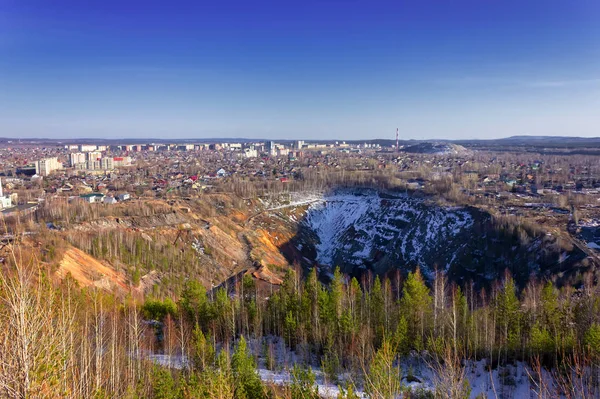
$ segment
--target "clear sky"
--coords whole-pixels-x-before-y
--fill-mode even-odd
[[[524,134],[547,135],[600,136],[600,0],[477,0],[313,1],[143,0],[0,0],[0,137],[202,138],[213,137],[340,139],[393,138],[398,126],[403,138],[490,138]]]

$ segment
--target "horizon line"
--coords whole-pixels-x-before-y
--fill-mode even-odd
[[[13,141],[47,141],[56,142],[83,141],[87,140],[94,141],[114,142],[119,141],[138,141],[143,143],[160,142],[167,142],[172,141],[176,142],[185,141],[193,142],[212,141],[235,141],[252,142],[275,141],[291,142],[295,141],[314,142],[361,142],[384,141],[395,142],[395,138],[375,138],[343,139],[336,138],[332,139],[309,139],[299,138],[295,139],[279,138],[257,138],[235,137],[217,137],[195,138],[154,138],[150,137],[146,138],[92,138],[88,137],[72,138],[56,138],[34,137],[30,138],[16,137],[10,137],[2,136],[0,141],[8,140]],[[587,140],[600,139],[600,136],[587,137],[583,136],[545,135],[513,135],[504,137],[481,139],[483,138],[444,139],[445,138],[411,139],[399,139],[399,141],[408,141],[421,142],[436,141],[441,142],[488,141],[492,141],[512,139],[539,139],[543,138],[566,139],[580,139]]]

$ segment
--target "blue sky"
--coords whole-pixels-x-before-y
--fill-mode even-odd
[[[404,138],[490,138],[524,134],[547,135],[600,136],[600,3],[596,0],[467,0],[325,1],[256,1],[0,0],[0,137],[202,138],[215,137],[342,139],[394,138],[396,126]]]

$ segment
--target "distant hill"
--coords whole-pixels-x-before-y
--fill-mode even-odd
[[[479,139],[457,140],[444,139],[410,140],[400,140],[399,144],[406,148],[415,146],[416,152],[428,152],[419,150],[418,144],[432,143],[435,145],[452,144],[474,149],[483,148],[508,147],[508,146],[558,148],[600,149],[600,137],[539,136],[525,135],[518,135],[496,139]],[[289,144],[294,141],[288,139],[230,138],[220,138],[216,137],[210,138],[136,138],[111,139],[93,138],[56,139],[48,138],[30,138],[24,139],[5,137],[0,137],[0,143],[12,145],[30,145],[61,146],[67,144],[97,144],[101,145],[122,144],[141,144],[150,143],[163,144],[192,143],[261,142],[272,140],[280,143]],[[395,140],[389,139],[373,138],[375,139],[351,140],[335,139],[327,140],[319,140],[305,139],[305,142],[329,144],[344,141],[349,144],[373,144],[388,148],[396,145]]]
[[[600,149],[600,137],[592,137],[588,138],[584,137],[548,136],[534,136],[520,135],[500,139],[480,140],[462,140],[452,141],[453,143],[460,144],[468,148],[482,148],[515,147],[532,148],[561,149],[596,150]]]
[[[465,155],[469,153],[467,149],[461,145],[450,143],[423,142],[412,145],[403,147],[402,151],[410,153],[434,154],[441,155]]]
[[[511,136],[506,138],[498,139],[499,140],[509,140],[516,141],[514,140],[529,141],[544,140],[565,141],[600,141],[600,137],[593,137],[589,138],[583,137],[558,136],[544,136],[522,135],[517,135],[515,136]]]

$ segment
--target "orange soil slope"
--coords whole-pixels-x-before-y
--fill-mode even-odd
[[[56,274],[60,279],[64,278],[69,274],[82,286],[86,287],[91,286],[109,290],[116,288],[124,290],[128,289],[127,281],[124,275],[105,265],[95,258],[76,248],[71,248],[66,251],[57,271]]]

